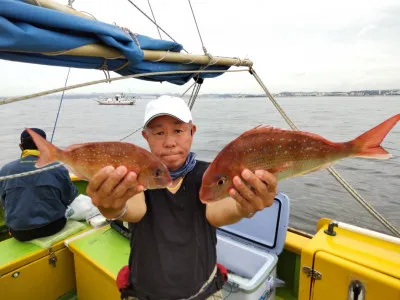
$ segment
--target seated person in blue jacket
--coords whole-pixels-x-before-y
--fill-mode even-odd
[[[25,176],[0,181],[0,196],[5,212],[5,221],[11,235],[19,241],[28,241],[34,239],[52,235],[62,230],[66,223],[65,213],[68,205],[77,197],[78,193],[77,189],[70,179],[68,171],[65,167],[61,166],[56,168]],[[28,132],[25,129],[21,134],[19,147],[23,151],[20,158],[5,165],[0,170],[0,177],[15,174],[36,170],[35,165],[39,155],[39,151]],[[33,130],[46,139],[46,134],[42,129],[34,128]]]

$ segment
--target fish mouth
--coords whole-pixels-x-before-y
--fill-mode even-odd
[[[214,200],[208,200],[202,199],[200,198],[201,203],[206,204],[208,204],[214,202]]]
[[[143,185],[147,189],[161,189],[166,187],[172,183],[172,179],[169,173],[167,171],[163,176],[157,177],[149,177],[143,180],[144,179],[138,178],[138,180],[139,184]]]
[[[216,201],[215,200],[212,196],[211,193],[206,191],[202,188],[201,188],[199,193],[199,197],[200,201],[204,204],[212,202]]]
[[[162,178],[155,178],[155,182],[158,187],[160,188],[164,188],[168,186],[172,183],[172,179],[168,173],[168,176],[166,176]]]

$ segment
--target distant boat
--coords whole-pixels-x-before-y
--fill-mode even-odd
[[[115,96],[102,99],[96,100],[100,105],[134,105],[136,102],[136,98],[134,97],[130,98],[124,97],[126,96],[122,93],[123,94],[116,94]]]

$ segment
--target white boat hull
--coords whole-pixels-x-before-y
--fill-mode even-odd
[[[101,105],[134,105],[135,103],[134,99],[133,101],[113,101],[101,100],[97,100],[97,102]]]
[[[136,99],[134,98],[126,98],[124,94],[116,94],[115,96],[96,100],[100,105],[133,105],[136,103]]]

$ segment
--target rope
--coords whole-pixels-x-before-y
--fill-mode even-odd
[[[400,236],[400,231],[396,228],[378,212],[355,190],[345,180],[333,167],[326,168],[331,174],[350,194],[360,204],[374,217],[383,225],[389,230],[397,236]],[[250,72],[263,89],[270,100],[274,105],[289,125],[293,130],[299,130],[297,126],[293,123],[273,97],[259,77],[254,69],[251,69]]]
[[[192,82],[192,85],[188,86],[190,87],[186,89],[187,90],[180,96],[183,97],[187,92],[188,90],[189,92],[189,89],[193,87],[196,83],[196,80],[193,84]]]
[[[174,71],[152,72],[148,73],[136,74],[105,79],[87,82],[68,86],[63,88],[58,88],[45,91],[24,96],[17,97],[4,99],[0,100],[0,105],[2,105],[15,102],[29,99],[51,94],[59,92],[66,90],[70,90],[91,85],[102,83],[115,81],[127,79],[132,78],[137,78],[156,75],[184,74],[191,73],[225,73],[242,72],[249,71],[249,67],[244,69],[232,70],[196,70]]]
[[[118,141],[122,141],[134,134],[143,128],[142,126],[140,127],[128,135],[123,138],[122,138]]]
[[[190,109],[190,104],[192,100],[195,93],[195,91],[197,87],[198,83],[196,81],[195,84],[193,87],[193,89],[187,104]]]
[[[158,28],[164,33],[172,40],[177,43],[179,43],[174,39],[164,30],[156,23],[144,12],[135,4],[130,0],[127,0],[138,10],[147,18]],[[188,52],[184,47],[183,49],[184,51],[188,53]]]
[[[198,95],[200,89],[202,84],[197,84],[197,86],[195,88],[193,96],[191,98],[191,102],[190,100],[189,106],[190,110],[192,110],[192,106],[193,107]]]
[[[54,135],[58,119],[60,110],[61,108],[62,103],[65,91],[63,91],[62,94],[60,101],[59,107],[58,110],[56,117],[55,123],[54,125],[52,134],[50,142],[54,141],[53,140]],[[64,88],[67,84],[70,72],[71,67],[70,69],[69,67],[68,71],[64,86]]]
[[[41,168],[37,170],[31,171],[15,174],[4,176],[0,177],[0,181],[22,177],[35,174],[38,173],[59,167],[65,165],[62,163],[60,163],[52,166]]]
[[[151,6],[150,1],[151,0],[148,0],[148,2],[152,15],[154,19],[154,21],[157,25],[156,19]],[[156,26],[157,29],[161,40],[162,40],[162,38],[159,28]]]
[[[190,6],[193,17],[198,33],[202,46],[204,53],[209,56],[209,55],[205,46],[204,45],[202,38],[197,22],[190,0],[188,0],[188,2]]]

